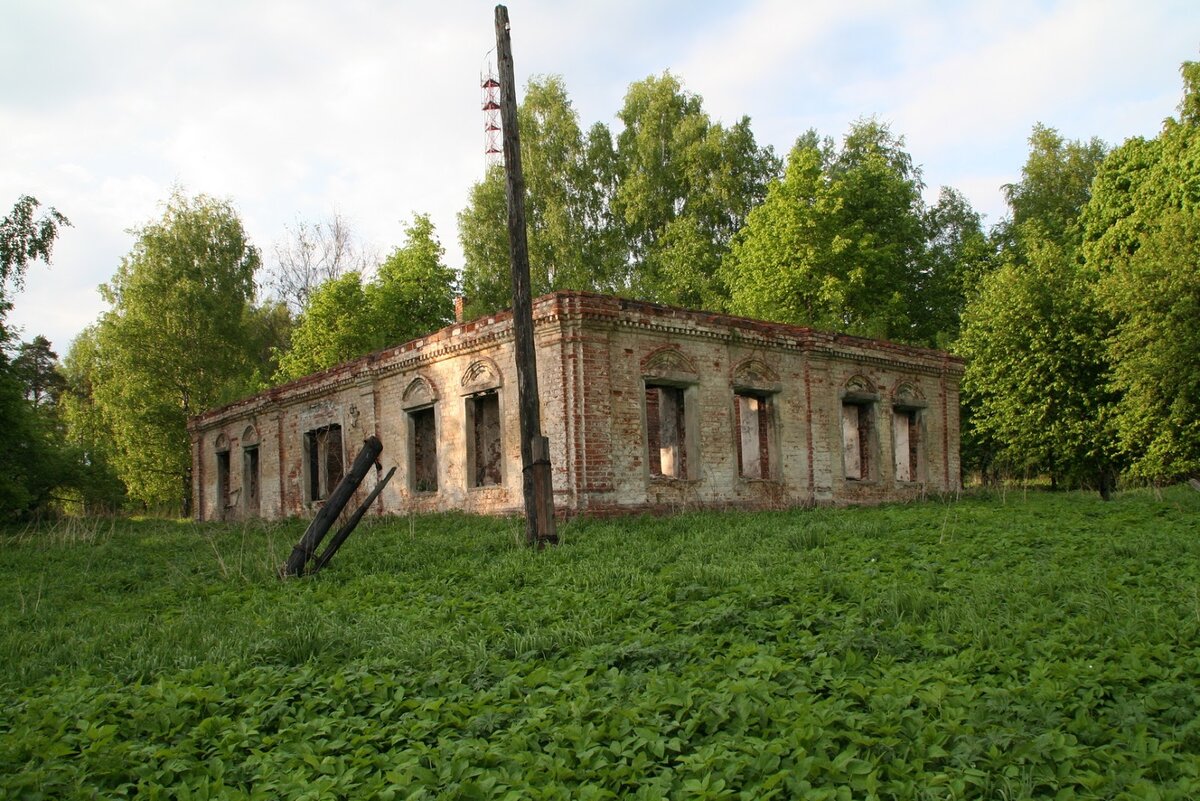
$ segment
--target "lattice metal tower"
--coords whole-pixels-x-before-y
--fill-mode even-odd
[[[482,106],[485,120],[484,125],[484,143],[485,169],[502,163],[503,153],[501,146],[501,123],[499,99],[499,92],[500,86],[490,60],[485,72],[481,74]]]

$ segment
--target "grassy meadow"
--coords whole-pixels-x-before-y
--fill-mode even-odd
[[[274,576],[305,524],[233,525],[88,520],[4,531],[0,549],[0,798],[293,799],[443,798],[648,799],[1200,799],[1200,492],[1179,488],[1121,493],[1111,502],[1076,493],[1021,493],[865,509],[825,509],[569,522],[560,547],[538,553],[517,546],[519,522],[454,515],[365,521],[322,575],[283,583]]]

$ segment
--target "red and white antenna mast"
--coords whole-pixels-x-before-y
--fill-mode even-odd
[[[492,63],[489,58],[485,70],[481,74],[482,106],[484,114],[484,147],[485,169],[489,169],[493,166],[503,164],[503,151],[501,145],[500,86]]]

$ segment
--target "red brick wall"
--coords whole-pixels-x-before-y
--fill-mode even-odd
[[[962,363],[940,352],[795,327],[575,292],[562,292],[536,299],[534,311],[543,428],[551,443],[552,474],[556,506],[566,511],[667,510],[703,506],[776,506],[824,502],[869,503],[958,488],[958,385]],[[310,429],[335,422],[342,425],[348,462],[365,436],[376,433],[384,442],[383,469],[396,465],[398,473],[383,494],[377,509],[389,513],[457,508],[490,514],[520,511],[520,463],[510,316],[503,313],[447,327],[430,335],[299,380],[193,419],[190,425],[195,444],[193,463],[198,518],[214,518],[216,464],[212,444],[222,432],[232,441],[235,457],[241,453],[236,439],[251,420],[258,426],[262,516],[311,515],[304,498],[303,434]],[[689,371],[679,379],[689,408],[686,479],[652,476],[647,457],[646,364],[665,349]],[[468,375],[480,363],[497,384],[502,441],[499,487],[471,488],[466,457]],[[769,434],[764,426],[770,464],[769,479],[746,479],[738,469],[734,370],[751,361],[771,373]],[[841,461],[840,394],[851,379],[867,382],[877,390],[874,480],[846,481]],[[404,395],[418,376],[432,391],[438,437],[437,493],[413,493]],[[901,385],[915,387],[923,402],[920,431],[925,465],[919,481],[895,483],[890,453],[891,397]],[[231,483],[239,484],[241,459],[233,458]]]

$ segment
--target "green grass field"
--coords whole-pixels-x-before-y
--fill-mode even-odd
[[[538,553],[517,547],[518,522],[452,515],[364,522],[327,572],[283,583],[273,573],[303,531],[303,520],[268,527],[89,521],[7,531],[0,544],[0,798],[411,798],[1200,799],[1200,493],[1184,488],[1123,493],[1107,504],[1090,495],[1034,493],[876,508],[570,522],[561,547]]]

